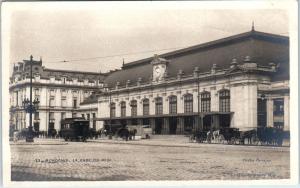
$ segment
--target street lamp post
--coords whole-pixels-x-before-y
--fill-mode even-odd
[[[33,102],[32,99],[32,69],[33,57],[31,54],[30,59],[30,98],[24,99],[23,104],[23,106],[26,112],[30,114],[29,118],[29,122],[28,133],[26,135],[26,142],[34,142],[33,135],[32,117],[32,114],[37,111],[39,102],[41,102],[37,99],[36,98]]]
[[[198,114],[197,118],[198,120],[197,122],[198,130],[202,131],[202,127],[201,129],[200,124],[202,120],[200,112],[200,76],[198,73],[197,86],[197,98],[198,96],[197,100],[198,99],[197,103],[198,107],[197,105],[198,110]]]
[[[110,132],[109,139],[112,139],[112,129],[111,120],[112,116],[111,111],[111,93],[109,89],[109,109],[110,115],[109,120],[110,118],[109,122],[110,126]]]
[[[109,98],[109,102],[108,100],[109,104],[108,106],[109,108],[109,139],[112,139],[112,129],[111,120],[112,116],[111,111],[111,92],[107,84],[105,84],[104,87],[104,89],[106,97],[108,96]]]

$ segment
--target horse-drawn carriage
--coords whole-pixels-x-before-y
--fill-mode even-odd
[[[221,128],[216,130],[202,131],[198,131],[193,133],[190,138],[193,142],[194,141],[201,143],[205,142],[208,143],[220,143],[225,144],[223,143],[232,144],[236,144],[261,145],[265,145],[282,146],[283,140],[285,136],[286,138],[288,134],[283,131],[282,129],[271,127],[258,127],[245,131],[241,131],[237,128],[227,127],[223,127]]]
[[[149,126],[141,125],[130,125],[112,124],[105,124],[103,130],[102,129],[103,134],[117,137],[118,138],[122,138],[127,141],[128,140],[132,140],[136,138],[140,139],[141,138],[150,138],[150,137],[152,134],[152,130]]]
[[[65,140],[66,141],[86,141],[86,140],[89,136],[90,132],[89,131],[89,121],[84,119],[85,118],[65,118],[65,119],[61,121],[61,129],[60,133],[61,135]]]
[[[240,143],[240,132],[238,128],[236,128],[224,127],[219,129],[219,133],[218,131],[216,131],[212,133],[216,135],[215,138],[219,141],[217,142],[224,143],[225,141],[229,144],[235,144]]]
[[[241,138],[242,144],[246,144],[255,145],[261,144],[259,145],[265,145],[282,146],[284,135],[285,134],[283,130],[278,128],[272,127],[258,127],[250,130],[241,132]]]

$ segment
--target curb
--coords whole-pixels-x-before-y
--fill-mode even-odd
[[[68,145],[68,143],[10,143],[10,145]]]

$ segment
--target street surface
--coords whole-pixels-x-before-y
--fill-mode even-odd
[[[21,141],[15,143],[11,143],[12,174],[12,181],[85,181],[89,180],[96,181],[150,180],[217,180],[240,179],[284,179],[289,178],[290,174],[289,157],[289,147],[273,147],[209,144],[189,143],[187,137],[181,136],[161,136],[150,140],[122,141],[97,139],[99,140],[91,140],[85,143],[77,142],[64,142],[63,140],[35,139],[34,144],[28,144]]]

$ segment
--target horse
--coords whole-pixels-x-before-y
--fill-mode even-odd
[[[215,141],[219,142],[220,130],[216,130],[212,132],[212,136],[214,141],[217,142]]]
[[[252,142],[256,142],[255,141],[257,138],[257,131],[254,129],[246,131],[241,131],[240,135],[242,136],[240,136],[241,144],[245,145],[243,144],[245,144],[245,140],[247,140],[247,143],[251,145],[252,145]]]
[[[130,135],[130,133],[128,129],[126,128],[122,128],[118,130],[117,135],[121,138],[127,141],[128,141],[128,139]]]
[[[213,136],[211,131],[208,131],[207,134],[207,140],[206,138],[207,142],[207,143],[211,143],[212,139],[212,135]]]

